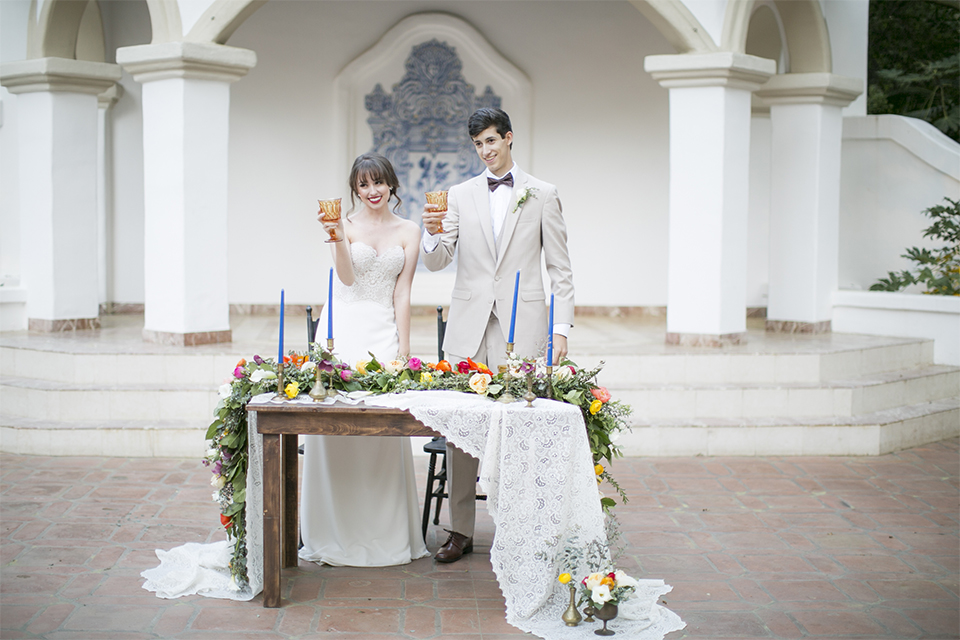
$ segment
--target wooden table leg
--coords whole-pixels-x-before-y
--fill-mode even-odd
[[[276,434],[263,434],[263,552],[264,556],[263,577],[263,607],[276,608],[280,606],[281,506],[281,455],[280,436]]]
[[[283,492],[282,539],[281,559],[283,568],[296,567],[298,563],[299,530],[298,525],[298,473],[299,469],[298,452],[298,434],[285,434],[281,436],[282,460],[282,488]]]

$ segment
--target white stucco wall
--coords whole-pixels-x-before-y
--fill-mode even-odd
[[[941,244],[921,236],[932,221],[920,212],[934,205],[944,204],[943,197],[960,199],[960,146],[927,123],[899,116],[885,115],[845,119],[841,166],[839,289],[865,290],[888,272],[913,268],[915,264],[899,256],[909,247],[933,247]],[[921,288],[914,286],[909,290],[919,292]]]
[[[473,24],[499,52],[526,73],[533,86],[533,130],[517,132],[516,145],[530,145],[521,155],[530,158],[527,171],[558,185],[568,225],[579,305],[664,305],[666,300],[667,156],[667,93],[642,70],[643,58],[651,53],[669,53],[671,48],[634,7],[626,2],[497,3],[496,14],[486,2],[269,3],[248,19],[227,44],[256,50],[259,64],[232,87],[230,159],[230,300],[234,303],[275,303],[281,285],[276,268],[282,262],[287,299],[292,304],[322,301],[326,286],[320,277],[330,262],[320,226],[315,222],[316,198],[350,194],[335,178],[345,170],[335,164],[332,81],[339,71],[402,18],[419,11],[445,10]],[[449,303],[448,297],[426,301],[414,282],[414,298],[422,303]],[[255,253],[265,261],[251,269],[250,259]]]

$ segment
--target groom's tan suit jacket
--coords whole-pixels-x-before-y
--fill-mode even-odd
[[[485,173],[448,189],[448,207],[439,244],[434,251],[423,254],[423,263],[431,272],[443,269],[453,260],[455,252],[459,250],[456,276],[443,347],[446,352],[463,357],[477,353],[491,314],[495,311],[506,341],[508,337],[516,270],[521,271],[515,334],[515,352],[522,357],[535,357],[544,351],[548,321],[541,266],[542,254],[554,297],[554,322],[572,325],[574,318],[574,289],[564,221],[556,187],[514,168],[514,185],[499,239],[494,237],[489,204],[490,195]],[[517,210],[517,200],[528,188],[535,190]]]

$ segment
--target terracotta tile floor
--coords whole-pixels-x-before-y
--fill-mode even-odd
[[[675,588],[664,600],[689,626],[669,638],[959,638],[958,579],[960,572],[958,476],[960,441],[952,439],[881,457],[627,458],[616,462],[612,470],[634,499],[618,511],[626,548],[619,564],[635,576],[662,577]],[[503,605],[487,556],[493,526],[481,505],[477,553],[458,563],[440,566],[428,558],[403,567],[383,569],[330,568],[304,564],[283,574],[284,608],[262,609],[259,598],[248,604],[194,597],[165,601],[141,589],[140,570],[157,565],[154,548],[222,538],[215,505],[209,499],[208,471],[197,460],[35,457],[0,454],[0,637],[96,640],[118,638],[236,639],[291,638],[422,638],[491,639],[525,636],[504,623]],[[432,526],[427,543],[435,550],[438,528]],[[427,460],[418,458],[421,487]]]

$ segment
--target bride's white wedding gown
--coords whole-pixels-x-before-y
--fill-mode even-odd
[[[386,566],[402,564],[429,555],[422,537],[410,439],[405,437],[327,436],[305,436],[300,512],[302,547],[299,552],[300,559],[340,566]],[[351,246],[355,283],[349,287],[334,278],[333,325],[336,357],[354,369],[357,361],[370,359],[370,351],[382,362],[395,359],[399,346],[393,299],[395,287],[405,259],[403,247],[395,246],[378,255],[372,247],[355,241]],[[327,309],[325,305],[318,326],[317,340],[324,346],[327,335]]]

